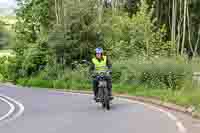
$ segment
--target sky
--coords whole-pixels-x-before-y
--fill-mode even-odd
[[[16,7],[16,1],[14,0],[0,0],[0,8],[11,8]]]
[[[7,15],[14,14],[14,8],[16,8],[16,4],[17,6],[16,1],[17,0],[0,0],[0,12],[1,10],[0,15]]]

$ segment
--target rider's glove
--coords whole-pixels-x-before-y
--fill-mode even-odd
[[[95,78],[96,77],[96,73],[94,71],[91,75],[92,78]]]
[[[109,70],[107,73],[110,75],[112,75],[112,70]]]

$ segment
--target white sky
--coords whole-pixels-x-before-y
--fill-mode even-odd
[[[0,0],[0,8],[11,8],[16,7],[16,1],[14,0]]]

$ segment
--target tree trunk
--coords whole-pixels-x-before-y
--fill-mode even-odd
[[[188,5],[187,7],[187,18],[188,32],[188,37],[190,49],[193,54],[194,54],[194,52],[191,40],[191,30],[190,19]]]
[[[185,40],[186,30],[186,16],[187,4],[187,0],[185,0],[184,3],[184,17],[183,15],[184,19],[183,22],[184,20],[183,25],[183,36],[182,41],[181,54],[182,56],[184,53]]]
[[[172,45],[171,47],[173,50],[174,48],[174,44],[176,44],[176,29],[177,15],[177,0],[173,0],[172,11],[172,26],[171,35],[171,39],[173,43],[172,42],[173,47]]]
[[[176,39],[176,21],[177,17],[176,19],[177,13],[177,5],[176,7],[177,3],[176,1],[178,0],[173,0],[172,14],[172,30],[171,37],[173,42],[175,43]]]
[[[199,25],[198,38],[195,45],[194,56],[198,55],[197,54],[197,51],[199,43],[200,37],[200,25]]]
[[[161,23],[160,20],[160,11],[161,13],[160,8],[160,0],[157,0],[156,3],[156,8],[155,6],[156,10],[156,17],[159,25]]]
[[[181,45],[182,31],[181,29],[183,20],[182,12],[182,8],[183,4],[182,6],[182,0],[177,1],[179,2],[179,15],[178,28],[177,42],[177,54],[178,56],[180,52],[179,52]]]
[[[98,15],[99,23],[98,21],[99,25],[99,29],[102,29],[100,28],[101,26],[103,16],[104,10],[103,11],[104,0],[98,0]]]
[[[55,0],[55,10],[56,20],[56,24],[58,24],[59,23],[58,16],[57,4],[57,0]]]

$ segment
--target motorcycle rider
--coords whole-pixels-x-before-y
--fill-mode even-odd
[[[95,56],[96,57],[92,58],[92,64],[90,68],[90,71],[94,72],[94,71],[98,73],[100,71],[105,71],[110,70],[112,69],[112,65],[109,58],[107,56],[103,55],[103,49],[99,47],[95,49]],[[94,95],[94,99],[97,103],[99,101],[98,94],[98,82],[97,75],[93,75],[93,89]],[[111,76],[106,76],[107,83],[108,85],[108,90],[111,101],[113,99],[112,94],[112,83]]]

